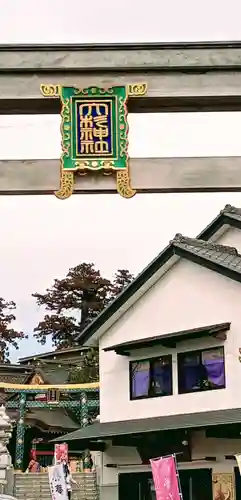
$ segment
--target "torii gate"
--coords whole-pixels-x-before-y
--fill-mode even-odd
[[[60,101],[58,96],[45,100],[39,90],[42,83],[85,88],[90,85],[105,88],[116,85],[131,85],[146,82],[148,90],[137,98],[130,95],[128,103],[128,110],[133,113],[139,113],[203,111],[241,111],[241,42],[213,42],[209,43],[137,44],[75,45],[5,45],[0,46],[0,114],[60,114]],[[241,157],[213,157],[211,158],[160,158],[130,159],[130,172],[132,189],[142,193],[226,191],[241,191]],[[0,165],[0,194],[51,194],[59,188],[59,160],[27,160],[9,161],[1,160]],[[77,178],[74,193],[115,193],[117,188],[114,176],[104,176],[92,172],[86,176]]]

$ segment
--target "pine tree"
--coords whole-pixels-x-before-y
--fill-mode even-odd
[[[118,270],[115,275],[113,282],[105,278],[101,275],[99,270],[96,270],[93,263],[83,263],[70,269],[66,277],[60,280],[55,278],[52,288],[46,290],[44,294],[37,293],[33,294],[39,306],[43,306],[51,314],[46,314],[43,320],[41,320],[34,330],[34,337],[43,345],[46,343],[48,337],[51,335],[53,346],[59,349],[76,345],[75,338],[76,334],[81,333],[86,326],[97,316],[101,313],[106,306],[132,281],[133,277],[127,270]]]
[[[12,326],[12,324],[16,319],[14,312],[16,309],[16,304],[12,301],[6,301],[0,297],[0,363],[9,362],[9,349],[12,345],[15,349],[19,349],[18,341],[22,339],[27,337],[23,332],[15,330]]]

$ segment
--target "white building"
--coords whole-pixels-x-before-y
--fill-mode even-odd
[[[152,493],[151,475],[148,463],[150,458],[176,452],[184,500],[212,500],[212,480],[222,482],[223,494],[230,490],[230,500],[241,493],[241,483],[233,456],[241,451],[241,210],[227,205],[214,221],[194,240],[177,234],[170,243],[107,309],[86,328],[79,338],[85,345],[99,344],[100,354],[100,422],[68,435],[67,439],[79,439],[86,448],[89,442],[106,441],[106,451],[98,453],[98,467],[102,498],[107,499],[128,498],[135,500],[150,500]]]

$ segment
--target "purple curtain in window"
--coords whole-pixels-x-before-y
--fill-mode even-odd
[[[208,378],[209,381],[215,385],[220,386],[224,386],[225,384],[225,377],[224,362],[223,358],[220,358],[216,359],[204,360],[204,365],[206,369]]]
[[[195,364],[191,365],[183,366],[184,386],[187,391],[193,390],[196,388],[197,390],[200,386],[201,374],[202,369],[201,365],[197,364]]]
[[[154,372],[153,375],[154,382],[156,385],[156,392],[168,394],[170,394],[172,389],[172,371],[171,373],[172,368],[171,365],[167,364],[165,365],[159,365],[155,366]]]
[[[137,397],[146,396],[148,395],[150,380],[149,366],[144,370],[138,370],[138,367],[133,368],[132,373],[132,393],[133,397]]]

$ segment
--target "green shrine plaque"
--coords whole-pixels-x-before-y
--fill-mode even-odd
[[[44,96],[51,97],[60,97],[61,103],[61,124],[62,144],[60,189],[55,195],[61,199],[66,199],[73,193],[74,185],[74,174],[79,171],[82,175],[92,171],[101,171],[106,174],[116,173],[117,187],[117,192],[128,199],[136,193],[131,187],[129,169],[128,142],[127,102],[129,96],[135,97],[145,95],[148,85],[139,83],[126,86],[115,86],[105,89],[94,86],[82,89],[71,87],[64,87],[57,85],[41,85],[41,91]]]

